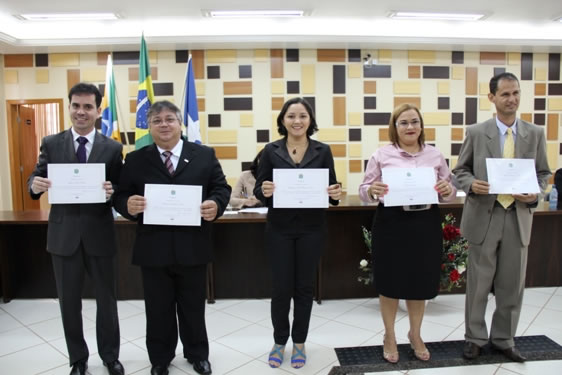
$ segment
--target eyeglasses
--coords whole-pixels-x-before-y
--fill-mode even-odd
[[[414,128],[420,127],[421,126],[421,122],[419,119],[415,119],[409,122],[405,120],[398,122],[397,121],[395,125],[398,127],[399,126],[405,128],[406,128],[410,125]]]
[[[159,127],[157,126],[160,126],[164,124],[164,123],[168,125],[172,125],[179,121],[178,120],[178,119],[174,117],[168,117],[164,119],[158,118],[154,119],[150,121],[151,125]]]

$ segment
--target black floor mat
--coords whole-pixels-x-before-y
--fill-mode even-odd
[[[473,360],[465,360],[462,355],[464,340],[458,341],[426,342],[426,346],[431,353],[431,359],[426,362],[421,361],[416,358],[409,344],[402,344],[398,345],[400,360],[397,364],[391,364],[385,361],[382,356],[383,346],[350,347],[344,348],[335,348],[340,365],[332,368],[329,375],[344,375],[361,374],[367,372],[373,372],[442,367],[476,365],[510,362],[503,354],[487,345],[482,348],[480,356]],[[538,360],[551,360],[562,359],[562,346],[545,336],[523,336],[515,338],[515,345],[529,361]]]

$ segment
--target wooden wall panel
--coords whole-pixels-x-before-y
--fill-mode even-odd
[[[270,49],[271,67],[271,78],[283,78],[284,76],[284,67],[283,50],[281,49],[272,49],[271,51]]]
[[[480,64],[487,65],[505,65],[506,63],[506,53],[504,52],[480,52]]]
[[[474,67],[467,67],[466,69],[465,88],[465,94],[468,95],[477,95],[478,93],[478,68]]]
[[[33,54],[5,54],[4,57],[4,67],[8,68],[9,67],[33,67],[34,62]]]
[[[197,79],[204,79],[205,77],[205,64],[204,51],[202,50],[191,50],[192,58],[192,63],[194,74],[194,78]]]
[[[232,82],[223,82],[223,91],[224,95],[252,95],[252,81],[234,81]]]
[[[237,159],[237,146],[214,146],[213,148],[215,149],[216,155],[218,159]]]
[[[78,69],[68,69],[67,72],[67,87],[68,91],[75,85],[80,82],[80,70]]]
[[[394,97],[394,108],[395,108],[402,104],[406,103],[415,105],[417,108],[421,110],[421,97]]]
[[[550,113],[548,114],[547,127],[547,140],[552,140],[556,141],[558,140],[559,132],[559,114]]]
[[[346,60],[346,50],[342,49],[318,49],[317,52],[317,61],[320,62],[345,62]]]
[[[334,97],[333,100],[333,124],[336,125],[346,125],[346,98],[344,97]]]

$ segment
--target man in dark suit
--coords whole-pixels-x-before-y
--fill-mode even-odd
[[[125,370],[119,360],[120,341],[114,277],[114,258],[117,250],[116,245],[113,217],[110,200],[122,170],[122,144],[102,135],[95,130],[95,123],[101,112],[100,106],[102,97],[95,85],[79,83],[69,91],[69,109],[72,127],[60,133],[45,137],[42,142],[38,162],[28,181],[28,186],[32,199],[38,199],[52,184],[47,175],[47,167],[49,163],[77,163],[81,162],[105,164],[106,181],[103,186],[106,192],[106,202],[90,204],[53,204],[49,215],[47,241],[47,251],[51,253],[65,336],[72,370],[71,375],[86,374],[89,351],[83,334],[81,308],[81,295],[85,271],[92,278],[95,285],[97,306],[96,325],[97,342],[99,355],[111,375],[123,375]]]
[[[146,344],[152,368],[151,375],[168,375],[168,366],[174,357],[178,338],[178,321],[184,356],[198,374],[211,374],[211,366],[208,360],[209,348],[205,322],[206,266],[212,259],[211,232],[211,222],[221,216],[228,204],[231,188],[227,183],[221,167],[212,148],[181,140],[181,113],[175,105],[167,101],[153,103],[147,115],[150,133],[155,143],[128,154],[115,198],[115,207],[124,217],[138,222],[136,238],[133,253],[133,263],[141,267],[144,291],[147,322]],[[160,184],[193,185],[202,187],[202,201],[199,212],[203,219],[200,226],[149,225],[144,223],[144,211],[148,202],[144,195],[146,184]]]
[[[457,163],[453,171],[460,185],[467,195],[463,210],[461,231],[469,243],[468,272],[466,292],[464,358],[471,359],[478,357],[481,347],[490,341],[492,345],[513,361],[522,362],[526,359],[513,344],[524,292],[528,245],[530,240],[533,212],[539,200],[539,194],[490,194],[486,164],[486,158],[499,158],[504,157],[534,159],[537,180],[543,195],[550,173],[547,161],[545,137],[543,128],[526,122],[516,117],[520,99],[520,88],[518,79],[512,73],[501,73],[490,80],[489,100],[496,105],[497,117],[469,127]],[[489,293],[493,286],[495,293],[496,306],[489,336],[485,320],[485,312]]]

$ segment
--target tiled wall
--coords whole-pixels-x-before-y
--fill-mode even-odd
[[[189,51],[193,56],[203,142],[215,148],[230,182],[234,184],[240,172],[266,143],[278,138],[275,119],[284,101],[290,97],[302,96],[308,99],[315,109],[320,130],[316,138],[331,145],[335,159],[338,177],[350,194],[357,194],[357,188],[362,179],[365,163],[374,150],[388,141],[387,125],[393,108],[403,102],[412,102],[420,107],[424,116],[427,142],[437,146],[454,167],[467,125],[490,118],[495,110],[487,98],[489,78],[501,71],[511,71],[520,78],[522,91],[520,115],[523,119],[544,127],[547,138],[547,149],[549,164],[553,170],[562,167],[562,90],[560,54],[396,50],[260,49],[256,50],[205,50]],[[66,53],[62,54],[5,55],[3,71],[5,99],[46,98],[66,97],[68,88],[80,80],[104,85],[106,53]],[[169,99],[181,106],[188,50],[176,51],[151,51],[150,58],[156,99]],[[129,132],[129,140],[133,141],[138,73],[138,52],[113,52],[115,75],[121,126]],[[371,55],[372,65],[363,65],[363,56]]]

